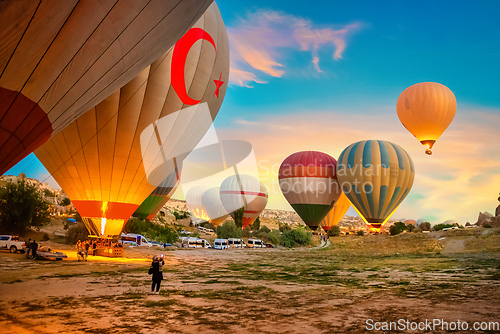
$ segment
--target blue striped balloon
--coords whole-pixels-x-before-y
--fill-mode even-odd
[[[375,140],[367,140],[352,144],[343,151],[338,159],[337,176],[341,188],[357,211],[371,228],[380,229],[393,213],[408,194],[413,184],[415,174],[412,159],[404,149],[397,145],[387,141]]]

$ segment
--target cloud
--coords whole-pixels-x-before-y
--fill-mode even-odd
[[[280,12],[261,10],[254,13],[249,13],[245,19],[241,18],[236,26],[228,28],[231,52],[231,61],[230,84],[248,87],[250,82],[267,83],[256,75],[263,73],[275,77],[282,77],[285,73],[285,67],[279,60],[285,52],[296,50],[311,51],[311,64],[318,73],[322,72],[319,65],[320,60],[318,51],[322,45],[333,44],[335,50],[332,58],[336,60],[342,58],[342,54],[346,47],[346,37],[361,28],[361,23],[355,22],[336,29],[332,27],[315,29],[312,22],[298,17]]]
[[[500,122],[500,110],[492,111],[480,110],[471,106],[458,110],[454,121],[433,147],[434,154],[430,156],[425,155],[423,146],[402,126],[394,112],[386,112],[394,106],[376,108],[371,114],[357,114],[351,110],[313,111],[256,117],[250,122],[237,121],[231,128],[218,129],[219,138],[236,138],[249,141],[253,145],[259,164],[259,171],[261,179],[270,190],[268,208],[292,210],[281,193],[277,179],[277,171],[281,162],[289,155],[300,150],[315,150],[327,153],[337,159],[343,149],[354,142],[367,139],[387,140],[396,143],[404,148],[413,159],[416,171],[415,180],[411,192],[393,216],[397,218],[418,219],[422,218],[433,219],[431,223],[440,223],[448,219],[454,219],[465,225],[467,221],[475,224],[479,212],[488,211],[492,213],[498,204],[496,199],[500,190],[500,144],[495,140],[498,136],[497,126]]]

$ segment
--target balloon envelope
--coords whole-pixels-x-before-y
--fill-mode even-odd
[[[286,158],[281,165],[279,171],[279,181],[281,190],[286,199],[308,227],[314,230],[316,230],[323,219],[333,207],[341,193],[337,180],[336,171],[337,163],[335,159],[327,154],[315,151],[305,151],[295,153]]]
[[[196,186],[189,189],[185,195],[186,203],[192,214],[195,218],[207,221],[210,220],[203,205],[203,197],[204,193],[208,190],[208,187],[201,185],[200,186]]]
[[[338,161],[337,176],[343,191],[359,214],[372,228],[379,229],[389,218],[408,194],[412,186],[414,178],[414,166],[411,158],[403,148],[387,141],[373,140],[368,140],[351,144],[341,154]]]
[[[226,30],[215,2],[192,28],[196,32],[204,31],[196,45],[177,44],[126,85],[76,120],[37,150],[36,155],[67,194],[87,224],[87,228],[94,234],[119,235],[124,223],[140,205],[196,145],[210,126],[219,109],[225,94],[225,85],[219,87],[214,81],[227,82],[229,67],[229,48]],[[172,85],[176,79],[171,68],[179,65],[172,60],[173,54],[179,45],[181,50],[190,49],[185,60],[185,72],[190,74],[184,81],[191,97],[200,101],[194,105],[185,104]],[[144,147],[148,148],[147,152],[142,151]],[[208,118],[202,118],[206,113]]]
[[[240,219],[241,219],[242,228],[251,225],[265,208],[268,201],[268,193],[267,189],[259,180],[252,176],[244,174],[237,174],[229,177],[224,180],[220,188],[220,195],[221,201],[224,207],[238,224]]]
[[[335,203],[333,207],[330,211],[325,217],[322,221],[320,225],[327,232],[332,226],[337,226],[342,219],[345,215],[351,205],[350,201],[344,193],[341,193],[340,197]]]
[[[431,82],[423,82],[411,86],[405,89],[400,95],[397,101],[397,111],[399,119],[409,132],[411,132],[423,145],[427,147],[426,154],[432,154],[431,149],[436,141],[451,123],[455,115],[457,106],[456,98],[451,90],[442,84]]]
[[[137,1],[55,0],[47,1],[24,0],[22,1],[0,1],[0,175],[84,113],[121,87],[168,50],[211,4],[212,0],[169,0]]]
[[[217,226],[226,220],[229,214],[222,204],[220,197],[220,187],[214,187],[209,189],[203,194],[202,199],[203,206],[207,214],[210,219],[210,223],[211,223],[215,226]]]
[[[179,183],[182,166],[180,166],[177,168],[146,198],[137,209],[132,216],[144,219],[148,219],[150,220],[155,217],[162,207],[166,204],[177,189]]]

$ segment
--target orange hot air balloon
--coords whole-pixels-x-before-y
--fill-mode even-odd
[[[334,206],[325,217],[319,225],[327,232],[331,227],[336,226],[342,219],[345,215],[349,208],[350,208],[351,204],[349,200],[346,195],[342,192],[339,198],[335,203]]]
[[[163,55],[126,85],[80,117],[38,149],[35,154],[66,193],[82,217],[91,233],[110,236],[119,235],[125,222],[139,206],[181,162],[182,158],[172,157],[174,163],[152,165],[147,162],[142,148],[148,146],[148,155],[162,157],[168,149],[184,154],[188,153],[196,146],[210,126],[219,109],[225,94],[225,90],[229,72],[229,47],[226,30],[218,9],[214,2],[187,34],[191,39],[180,39],[171,50]],[[177,93],[179,86],[173,87],[174,81],[178,83],[172,68],[181,62],[185,69],[185,89],[193,100],[188,105]],[[208,119],[201,118],[197,111],[207,109]],[[159,181],[153,184],[149,176],[153,171]],[[175,54],[185,55],[185,59],[177,57],[174,63]],[[148,135],[150,127],[155,129]]]
[[[96,1],[53,0],[49,1],[23,0],[19,1],[0,1],[0,174],[2,174],[78,117],[121,87],[169,49],[203,13],[213,0]]]
[[[427,147],[426,154],[431,155],[432,153],[431,149],[436,141],[451,123],[455,115],[457,106],[456,98],[451,90],[442,84],[431,82],[418,83],[407,88],[401,93],[397,101],[397,112],[400,120],[407,130],[415,136],[423,145]]]

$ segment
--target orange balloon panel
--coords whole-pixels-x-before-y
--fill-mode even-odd
[[[218,9],[214,2],[188,33],[196,31],[199,43],[186,43],[182,38],[175,46],[123,87],[69,125],[34,152],[66,193],[79,212],[86,220],[91,229],[105,235],[114,235],[121,230],[123,224],[159,184],[149,184],[147,174],[149,167],[144,165],[141,149],[144,129],[165,117],[181,110],[171,128],[160,133],[154,133],[147,141],[158,145],[157,135],[173,138],[173,144],[190,152],[205,134],[189,126],[197,119],[182,120],[182,115],[189,114],[185,108],[191,107],[177,91],[184,89],[195,102],[189,101],[194,104],[207,104],[213,120],[216,115],[224,98],[226,85],[216,82],[227,82],[229,69],[229,52],[227,34]],[[172,69],[182,61],[185,65],[185,87],[179,87]],[[164,168],[161,180],[165,179],[174,169]],[[177,49],[186,59],[172,60]]]
[[[400,95],[397,101],[397,111],[399,119],[406,128],[411,133],[424,145],[429,149],[425,153],[432,154],[430,150],[436,141],[451,123],[455,115],[457,106],[456,98],[451,90],[442,84],[430,82],[423,82],[411,86],[405,89]]]
[[[342,192],[339,198],[335,203],[334,206],[325,217],[320,224],[325,231],[327,231],[332,227],[337,225],[343,218],[350,207],[351,204],[349,200],[346,195]]]
[[[84,1],[68,0],[25,0],[21,1],[0,1],[0,175],[7,170],[75,119],[121,87],[168,50],[211,4],[212,0],[162,0],[142,1],[88,0]]]

